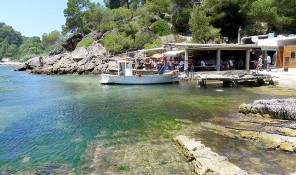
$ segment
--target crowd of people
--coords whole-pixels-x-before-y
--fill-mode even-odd
[[[159,70],[164,68],[166,70],[175,70],[184,71],[184,61],[183,59],[175,58],[169,58],[166,57],[162,58],[152,58],[138,59],[134,60],[133,67],[134,69],[155,70]],[[222,59],[220,62],[220,70],[232,70],[236,69],[238,70],[245,69],[245,67],[244,62],[242,58],[236,59],[233,56],[229,58],[231,59]],[[189,62],[189,68],[194,69],[195,71],[195,67],[213,67],[213,70],[216,70],[216,63],[215,59],[209,59],[197,61],[192,58],[190,58],[188,64]],[[263,59],[261,54],[256,62],[255,60],[251,65],[254,64],[254,69],[255,67],[257,71],[262,71]],[[267,71],[270,71],[271,58],[268,54],[265,59],[265,60],[267,67]]]
[[[138,59],[134,60],[133,67],[135,69],[152,70],[159,70],[163,68],[164,66],[165,70],[174,70],[178,69],[180,71],[184,70],[184,62],[181,58],[180,60],[176,59],[171,59],[167,60],[167,58],[158,59],[154,58],[146,58],[144,59]]]

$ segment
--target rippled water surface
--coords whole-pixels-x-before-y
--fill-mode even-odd
[[[94,140],[106,139],[114,137],[114,133],[121,131],[138,131],[130,137],[137,140],[159,137],[150,133],[163,133],[168,130],[180,130],[176,119],[184,119],[198,122],[211,117],[237,111],[238,106],[242,103],[250,102],[255,99],[265,98],[284,97],[294,95],[293,92],[279,89],[275,92],[273,88],[266,87],[260,88],[229,88],[213,87],[206,89],[198,88],[195,83],[182,82],[178,84],[168,85],[124,86],[112,86],[100,85],[98,76],[78,76],[74,75],[60,76],[34,75],[23,72],[13,72],[13,66],[1,66],[0,71],[0,173],[34,172],[44,165],[53,162],[66,165],[72,169],[76,169],[80,166],[88,144]],[[202,132],[201,136],[205,141],[212,142],[207,134]],[[162,137],[170,137],[168,134]],[[103,135],[105,137],[97,137]]]

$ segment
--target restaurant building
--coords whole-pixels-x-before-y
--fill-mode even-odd
[[[190,69],[191,63],[188,61],[193,57],[197,63],[195,66],[199,68],[205,66],[205,68],[210,67],[215,67],[215,70],[220,71],[221,69],[221,63],[224,60],[235,59],[235,61],[242,60],[244,65],[243,69],[248,70],[256,68],[256,62],[258,59],[259,55],[262,55],[265,59],[268,54],[272,59],[272,65],[277,68],[296,68],[296,61],[295,57],[296,45],[296,37],[294,36],[285,37],[283,36],[273,37],[273,35],[266,35],[266,38],[258,38],[257,42],[253,44],[246,44],[242,43],[236,44],[207,44],[185,43],[164,43],[168,50],[177,50],[175,49],[185,50],[184,65],[184,70],[187,71]],[[206,54],[195,54],[199,52],[207,53],[215,59],[215,65],[200,65],[200,63],[209,58],[204,58]]]

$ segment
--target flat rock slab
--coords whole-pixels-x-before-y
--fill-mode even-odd
[[[198,175],[212,174],[235,175],[233,174],[240,175],[244,175],[248,174],[246,171],[242,170],[237,166],[229,162],[228,161],[226,157],[221,156],[214,152],[209,148],[204,145],[199,141],[195,141],[195,140],[188,138],[190,137],[180,135],[180,136],[175,137],[173,140],[176,144],[182,151],[189,161],[191,161],[195,171],[195,173],[200,174]]]

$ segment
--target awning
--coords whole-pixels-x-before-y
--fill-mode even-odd
[[[171,57],[178,56],[176,55],[186,52],[183,50],[180,50],[176,51],[170,51],[163,53],[165,56],[170,56]]]
[[[162,58],[166,55],[158,53],[153,55],[152,54],[152,58]]]

